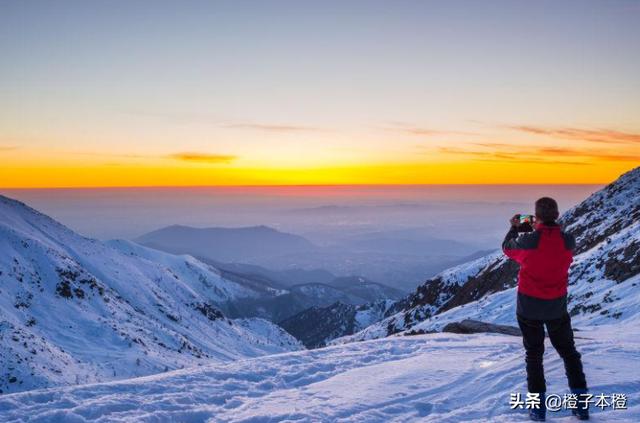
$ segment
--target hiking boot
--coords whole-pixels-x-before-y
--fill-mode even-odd
[[[531,421],[542,422],[546,421],[546,410],[542,409],[530,409],[529,412],[529,417]]]
[[[587,400],[589,400],[589,396],[587,395],[588,391],[587,389],[571,389],[572,393],[577,395],[578,399],[577,406],[576,408],[571,410],[573,415],[575,416],[580,420],[589,420],[589,412],[588,408],[589,404],[588,404]]]
[[[529,408],[529,417],[531,421],[543,422],[546,421],[546,412],[545,393],[540,393],[540,401],[539,408]]]

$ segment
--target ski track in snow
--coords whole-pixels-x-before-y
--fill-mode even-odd
[[[5,422],[297,422],[444,422],[477,421],[505,422],[528,421],[524,410],[510,410],[509,393],[526,391],[523,351],[520,338],[493,334],[461,335],[439,333],[410,337],[396,337],[306,351],[288,353],[182,370],[158,375],[107,383],[39,390],[0,396],[0,421]],[[583,355],[587,377],[593,394],[623,393],[628,395],[628,410],[592,409],[592,421],[640,422],[640,407],[637,403],[640,391],[640,370],[637,365],[640,354],[640,331],[636,325],[602,326],[579,332],[578,347]],[[568,393],[562,362],[548,342],[545,361],[549,393]],[[547,421],[574,422],[568,410],[548,414]]]

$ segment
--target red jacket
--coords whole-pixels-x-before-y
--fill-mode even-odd
[[[534,231],[521,234],[514,227],[509,231],[502,245],[504,253],[509,257],[520,264],[518,279],[518,293],[535,299],[552,300],[566,297],[568,282],[568,271],[573,259],[573,250],[576,244],[573,236],[564,232],[558,224],[549,225],[538,224]]]

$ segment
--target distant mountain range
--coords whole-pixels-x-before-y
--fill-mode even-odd
[[[251,265],[252,273],[239,273],[236,265],[236,270],[232,272],[223,267],[221,273],[225,279],[235,281],[245,286],[261,292],[261,296],[232,300],[220,306],[232,317],[261,317],[277,323],[311,307],[323,307],[338,302],[354,306],[376,301],[401,299],[405,294],[403,291],[359,277],[334,277],[326,283],[311,282],[292,285],[287,285],[278,280],[273,280],[255,271],[256,267]]]
[[[311,242],[300,236],[282,232],[266,226],[261,226],[234,228],[197,228],[186,226],[174,225],[148,233],[134,240],[137,243],[160,250],[176,254],[189,254],[193,256],[224,262],[249,262],[255,259],[272,257],[295,253],[309,252],[317,248]]]
[[[189,254],[206,262],[233,272],[248,274],[258,274],[288,286],[303,283],[329,283],[337,275],[360,275],[374,281],[379,281],[407,292],[414,289],[418,281],[454,265],[465,262],[479,254],[476,247],[457,241],[437,238],[430,235],[428,229],[422,228],[382,231],[346,235],[331,245],[318,246],[301,236],[279,231],[266,226],[231,228],[195,228],[186,226],[174,225],[143,235],[133,241],[146,246],[174,254]]]
[[[315,283],[328,284],[336,279],[336,275],[324,269],[303,269],[295,268],[279,270],[269,269],[258,265],[242,263],[225,263],[200,257],[200,260],[211,264],[230,275],[237,274],[248,276],[257,279],[263,278],[269,280],[273,286],[290,287],[296,285],[310,283]]]

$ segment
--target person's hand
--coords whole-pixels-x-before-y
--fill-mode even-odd
[[[520,214],[516,214],[510,219],[510,223],[513,228],[518,227],[520,224]]]

